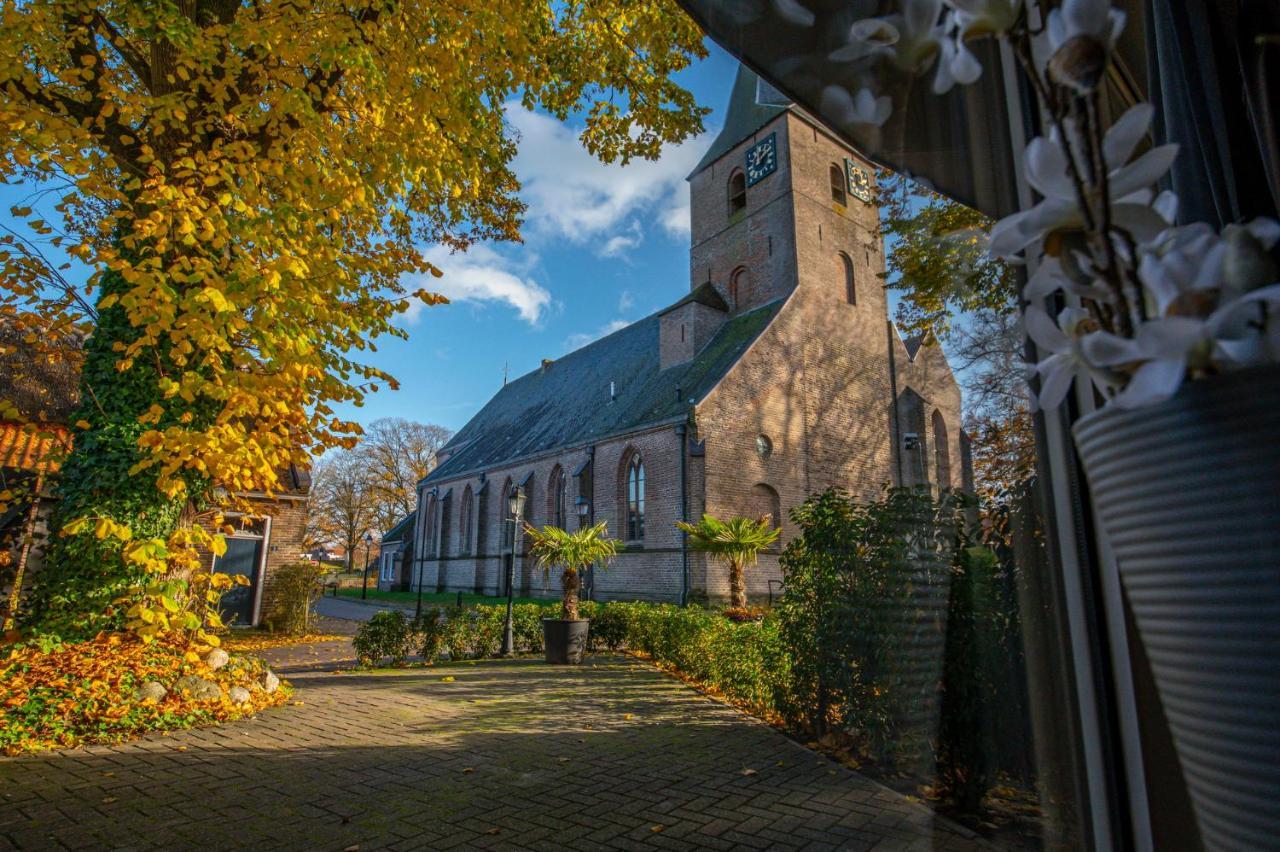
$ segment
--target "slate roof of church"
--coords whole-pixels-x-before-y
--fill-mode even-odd
[[[788,99],[744,65],[740,64],[725,115],[725,123],[715,140],[688,177],[693,177],[772,120],[793,107]],[[761,99],[772,102],[760,103]]]
[[[659,370],[659,311],[507,384],[441,449],[449,457],[426,477],[424,482],[442,482],[479,469],[494,467],[514,459],[571,446],[679,418],[688,412],[690,400],[699,401],[715,386],[773,318],[781,304],[781,299],[728,319],[713,338],[691,361]],[[610,402],[610,381],[615,385],[616,399]]]
[[[403,541],[407,533],[412,529],[416,515],[416,510],[408,513],[403,519],[398,522],[389,530],[382,535],[381,542],[385,544]]]

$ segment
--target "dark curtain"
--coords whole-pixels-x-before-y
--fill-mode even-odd
[[[1144,0],[1148,97],[1157,108],[1156,141],[1178,143],[1181,147],[1169,183],[1180,198],[1180,222],[1204,221],[1216,227],[1262,215],[1275,217],[1280,206],[1280,158],[1277,145],[1277,118],[1280,107],[1280,0]]]

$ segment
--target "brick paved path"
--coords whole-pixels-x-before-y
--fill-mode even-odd
[[[888,790],[795,744],[771,729],[631,659],[607,658],[579,668],[551,667],[534,660],[443,665],[434,668],[366,673],[306,672],[293,677],[302,705],[277,708],[250,722],[47,756],[0,760],[0,848],[238,849],[511,848],[549,849],[654,848],[971,848],[973,836]]]

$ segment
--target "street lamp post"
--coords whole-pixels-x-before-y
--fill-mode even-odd
[[[590,503],[585,497],[579,496],[577,500],[577,512],[579,520],[579,530],[590,524],[590,517],[591,507]],[[593,574],[594,564],[585,570],[583,578],[585,598],[591,601],[593,592]]]
[[[517,486],[508,496],[509,522],[514,524],[512,539],[512,552],[507,568],[507,602],[501,651],[501,656],[510,656],[514,653],[513,624],[514,572],[515,556],[518,550],[522,532],[522,519],[526,496],[521,487]]]
[[[364,538],[364,542],[366,546],[366,556],[363,575],[362,586],[362,600],[367,598],[367,585],[372,539],[371,533],[366,531]]]

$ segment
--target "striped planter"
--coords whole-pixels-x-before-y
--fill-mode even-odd
[[[1154,674],[1207,849],[1271,848],[1280,836],[1280,369],[1268,367],[1190,383],[1171,401],[1132,411],[1106,409],[1082,418],[1073,429],[1098,516],[1114,552]]]

